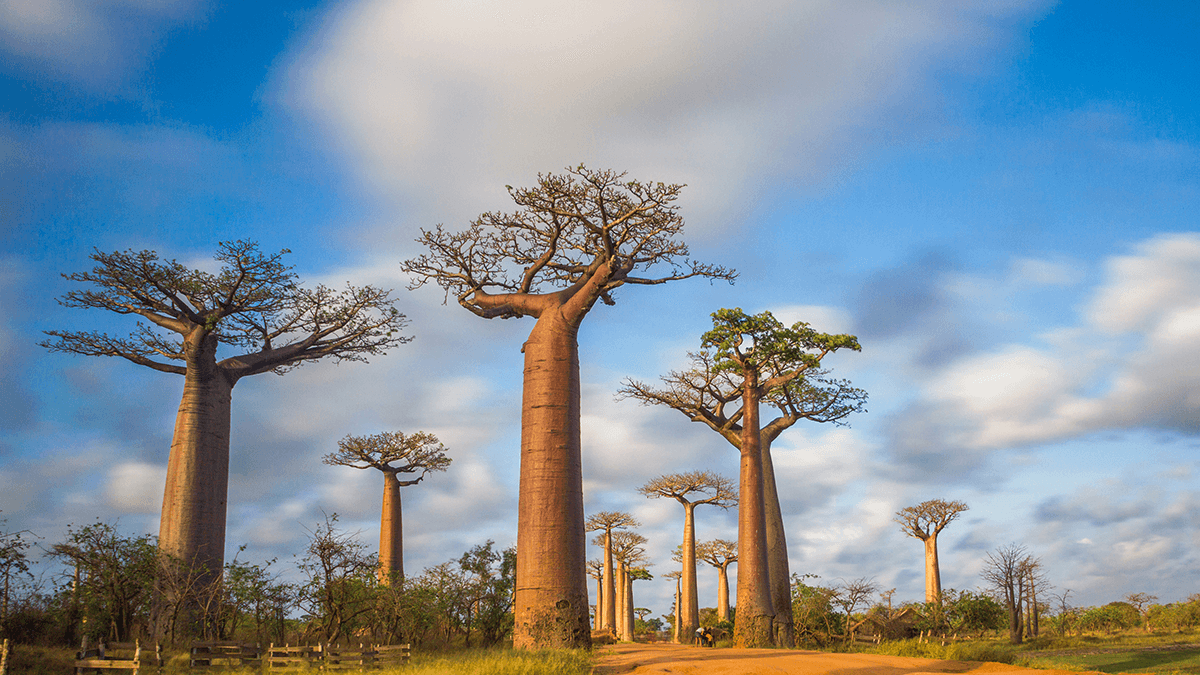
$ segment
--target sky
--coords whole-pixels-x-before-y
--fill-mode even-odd
[[[648,382],[684,365],[717,308],[736,307],[859,337],[863,351],[832,354],[825,365],[870,393],[869,408],[844,427],[799,422],[773,446],[792,569],[829,586],[865,576],[905,601],[923,599],[923,546],[892,521],[896,511],[929,499],[964,500],[970,507],[939,539],[944,587],[977,589],[986,553],[1015,542],[1042,560],[1049,581],[1076,606],[1103,604],[1140,591],[1174,602],[1200,590],[1200,42],[1200,6],[1181,2],[994,0],[693,3],[402,0],[217,2],[202,0],[0,0],[0,484],[0,516],[7,531],[30,530],[45,547],[96,518],[131,534],[157,533],[167,455],[183,379],[124,361],[51,353],[38,345],[47,330],[131,331],[132,321],[55,302],[75,286],[60,275],[92,269],[91,253],[147,249],[207,269],[219,242],[247,238],[285,256],[304,282],[392,287],[414,340],[366,363],[325,363],[244,379],[234,390],[226,557],[292,566],[324,513],[374,545],[382,490],[379,475],[321,463],[342,437],[390,430],[434,432],[446,445],[454,464],[403,492],[406,571],[416,573],[488,540],[515,543],[522,345],[533,320],[484,320],[449,303],[435,286],[410,291],[399,262],[418,254],[421,228],[461,228],[482,212],[512,209],[504,185],[532,186],[539,175],[579,164],[628,172],[629,179],[688,184],[679,201],[693,258],[738,269],[736,285],[695,280],[618,290],[616,307],[596,306],[580,330],[585,510],[627,510],[640,519],[655,577],[670,571],[684,516],[678,503],[643,498],[636,488],[662,473],[707,469],[735,478],[738,453],[714,433],[677,412],[614,399],[625,377]],[[703,506],[696,521],[700,539],[736,538],[736,513]],[[636,605],[667,613],[675,585],[662,578],[636,584]],[[700,567],[701,606],[716,606],[716,570]]]

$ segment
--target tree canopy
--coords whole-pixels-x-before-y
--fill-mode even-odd
[[[381,433],[365,436],[347,436],[339,441],[337,451],[322,458],[326,464],[347,466],[361,469],[374,468],[386,473],[396,474],[400,473],[411,474],[420,471],[420,476],[411,481],[402,482],[402,485],[412,485],[423,479],[427,473],[445,471],[453,460],[445,455],[446,447],[432,434],[420,431],[407,435],[398,431]]]

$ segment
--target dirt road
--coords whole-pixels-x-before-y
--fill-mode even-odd
[[[643,674],[664,673],[687,675],[914,675],[949,673],[1032,675],[1067,675],[1068,671],[1035,670],[996,663],[953,661],[861,654],[837,654],[809,651],[764,649],[712,649],[660,643],[654,644],[624,643],[596,648],[600,658],[593,675]],[[1082,675],[1075,670],[1070,675]]]

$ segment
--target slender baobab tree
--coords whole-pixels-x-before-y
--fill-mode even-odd
[[[903,533],[924,541],[925,559],[925,602],[941,605],[941,586],[937,539],[941,531],[969,508],[964,502],[934,499],[925,501],[915,506],[907,507],[896,513],[894,520],[901,525]]]
[[[630,514],[626,512],[603,511],[592,515],[585,522],[585,531],[601,531],[602,535],[597,537],[595,544],[603,548],[603,592],[598,594],[598,604],[600,600],[599,596],[603,595],[603,610],[598,605],[597,612],[596,627],[601,630],[606,629],[612,631],[615,637],[617,629],[616,591],[617,587],[614,575],[613,544],[612,539],[613,530],[641,526],[640,522]]]
[[[674,621],[673,622],[673,642],[680,643],[680,639],[681,633],[680,629],[681,617],[680,605],[681,601],[681,586],[682,570],[674,570],[663,575],[666,579],[674,579],[676,583],[673,608]]]
[[[622,641],[633,641],[633,611],[634,607],[631,591],[631,581],[629,577],[632,570],[646,562],[644,545],[647,541],[645,537],[635,532],[619,531],[611,534],[611,544],[616,567],[615,572],[616,594],[615,601],[617,617],[614,627],[615,636]]]
[[[381,519],[378,577],[383,585],[391,585],[394,580],[403,580],[403,536],[401,495],[400,488],[417,484],[430,472],[445,471],[452,461],[445,453],[446,449],[433,434],[419,431],[409,435],[399,432],[387,432],[366,436],[347,436],[338,442],[338,451],[323,457],[324,463],[363,469],[373,468],[382,472],[384,479]],[[398,474],[412,475],[418,473],[417,477],[403,481],[399,480]]]
[[[794,640],[786,543],[769,445],[785,430],[801,419],[841,424],[850,413],[863,411],[867,394],[844,381],[831,379],[820,367],[823,357],[842,348],[860,350],[855,336],[818,333],[802,322],[786,328],[768,312],[749,317],[739,309],[723,309],[713,314],[714,328],[703,336],[700,352],[689,353],[692,368],[663,377],[664,389],[656,389],[629,379],[618,394],[649,404],[663,404],[682,412],[691,420],[705,423],[741,451],[739,526],[738,620],[735,624],[735,645],[766,645],[765,634],[779,646],[791,646]],[[780,416],[764,427],[759,422],[759,405],[763,401],[779,410]]]
[[[603,560],[588,560],[586,564],[587,575],[597,582],[596,600],[594,612],[595,620],[593,624],[593,629],[602,629],[601,622],[601,616],[604,604],[603,595],[603,575],[604,565]]]
[[[304,363],[328,357],[338,361],[360,361],[412,339],[399,334],[407,319],[395,309],[389,291],[367,286],[336,290],[323,286],[305,289],[282,259],[288,250],[265,256],[252,241],[221,242],[214,257],[221,267],[217,273],[188,268],[173,260],[161,260],[154,251],[96,252],[90,256],[97,264],[91,272],[63,275],[70,281],[91,285],[91,289],[69,291],[59,302],[66,307],[93,308],[143,318],[127,338],[96,332],[46,331],[54,339],[40,343],[49,350],[92,356],[117,356],[158,371],[183,376],[184,384],[168,461],[159,538],[159,550],[215,581],[223,570],[232,389],[244,377],[269,372],[281,374]],[[218,355],[218,351],[232,350],[238,353]]]
[[[731,480],[709,471],[693,471],[681,473],[663,475],[650,480],[638,490],[648,498],[673,498],[684,507],[685,517],[681,554],[682,575],[681,635],[691,636],[699,626],[699,614],[696,567],[695,512],[697,506],[710,504],[727,509],[737,503],[736,487]]]
[[[697,558],[716,568],[718,572],[718,595],[717,612],[719,621],[729,621],[729,593],[728,570],[729,565],[737,562],[737,543],[721,539],[714,540],[698,543],[696,550]]]
[[[402,264],[413,279],[412,288],[434,281],[465,308],[484,319],[534,316],[535,324],[523,348],[525,362],[523,390],[514,641],[517,648],[586,647],[590,642],[585,571],[585,542],[580,449],[578,331],[584,318],[596,303],[614,304],[614,291],[624,285],[651,285],[698,276],[731,281],[737,276],[731,269],[689,261],[687,245],[675,238],[684,227],[675,202],[683,186],[625,181],[623,173],[590,170],[581,165],[564,173],[540,175],[537,187],[508,190],[519,210],[512,213],[485,213],[462,232],[452,233],[439,226],[418,239],[429,251]]]

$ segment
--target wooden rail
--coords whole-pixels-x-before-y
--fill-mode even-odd
[[[163,663],[160,645],[156,644],[153,652],[141,648],[140,641],[106,643],[101,640],[96,648],[88,648],[86,639],[75,661],[75,675],[83,675],[84,672],[116,669],[130,670],[137,675],[142,667],[161,667]]]

